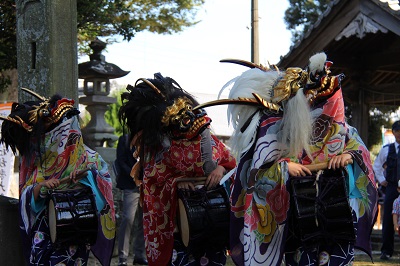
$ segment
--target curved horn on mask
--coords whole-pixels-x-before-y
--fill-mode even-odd
[[[26,123],[18,116],[16,116],[16,119],[9,116],[6,116],[0,115],[0,119],[9,121],[19,125],[24,128],[27,132],[31,132],[33,128]]]
[[[148,85],[159,95],[165,100],[166,100],[166,98],[164,94],[152,83],[148,80],[144,78],[140,78],[136,81],[135,86],[136,87],[138,82],[141,81],[142,81]]]
[[[201,104],[198,105],[193,108],[193,110],[201,109],[207,107],[222,105],[229,104],[235,104],[248,105],[257,106],[261,107],[261,106],[274,111],[279,111],[281,107],[277,104],[272,103],[267,101],[262,98],[257,94],[253,93],[254,99],[252,98],[247,98],[227,99],[223,99],[211,101]]]
[[[254,99],[246,98],[239,98],[237,99],[222,99],[210,101],[202,104],[200,104],[194,107],[193,110],[201,109],[207,107],[222,105],[230,104],[234,104],[253,105],[259,105],[259,102]]]
[[[271,68],[262,65],[260,64],[256,64],[248,61],[237,59],[223,59],[218,62],[227,63],[232,63],[244,66],[251,68],[257,68],[263,71],[269,70]]]
[[[48,99],[40,95],[33,91],[26,88],[22,88],[20,89],[28,93],[42,101],[46,101]]]

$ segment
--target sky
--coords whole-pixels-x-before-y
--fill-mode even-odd
[[[106,61],[115,64],[125,71],[131,71],[127,76],[112,80],[121,85],[134,84],[138,78],[153,78],[153,74],[159,72],[164,76],[172,77],[185,90],[194,95],[197,100],[201,103],[217,99],[219,91],[227,82],[247,70],[247,67],[229,63],[219,63],[221,59],[231,58],[251,61],[251,0],[205,0],[205,3],[198,12],[196,19],[200,21],[197,25],[187,28],[182,32],[171,35],[163,35],[146,32],[140,32],[129,42],[124,41],[107,45],[107,51],[102,51]],[[283,17],[285,11],[289,5],[287,0],[258,0],[259,26],[259,62],[264,65],[278,63],[280,58],[288,53],[291,45],[291,33],[286,28]],[[229,136],[234,131],[227,118],[227,105],[206,108],[207,113],[212,119],[212,129],[215,134]],[[79,63],[89,61],[89,56],[79,58]],[[226,96],[230,90],[225,90],[221,97]],[[99,38],[103,41],[107,40]]]
[[[187,91],[193,93],[200,93],[217,94],[226,82],[248,69],[245,67],[229,63],[220,63],[219,59],[232,58],[251,61],[251,0],[206,0],[195,18],[200,21],[197,25],[187,28],[182,32],[171,35],[163,35],[146,32],[140,32],[129,42],[124,41],[108,45],[107,51],[103,53],[107,62],[117,64],[121,69],[131,72],[123,78],[114,79],[120,84],[134,84],[138,78],[153,78],[154,73],[159,72],[164,76],[168,76],[174,79]],[[258,0],[259,10],[259,43],[260,63],[264,65],[268,63],[278,63],[281,56],[287,55],[291,44],[290,40],[291,36],[284,23],[283,17],[289,3],[285,0]],[[89,61],[88,56],[80,58],[80,62]]]

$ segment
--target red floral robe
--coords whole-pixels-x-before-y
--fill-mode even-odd
[[[143,213],[143,222],[146,245],[146,249],[149,265],[154,265],[159,266],[168,265],[172,254],[174,240],[173,235],[176,218],[175,220],[177,205],[177,189],[176,182],[177,178],[186,177],[200,177],[205,176],[203,165],[201,147],[200,143],[201,135],[196,138],[191,140],[184,139],[180,140],[173,140],[152,158],[145,158],[144,167],[143,194],[144,192]],[[212,136],[213,160],[218,162],[218,165],[222,165],[228,171],[234,168],[236,164],[234,157],[231,156],[229,151],[223,143],[218,140],[215,136]]]

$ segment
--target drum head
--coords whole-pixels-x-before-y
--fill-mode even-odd
[[[51,241],[53,243],[55,243],[56,239],[56,230],[57,232],[56,226],[57,228],[56,221],[56,212],[54,202],[51,198],[48,205],[49,224]]]
[[[179,228],[181,236],[182,241],[186,248],[187,246],[188,248],[190,235],[189,228],[189,224],[187,215],[184,203],[183,202],[181,199],[178,199],[179,217],[179,222],[180,228]]]

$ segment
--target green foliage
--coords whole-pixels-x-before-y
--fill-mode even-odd
[[[371,149],[375,146],[382,144],[382,133],[381,128],[382,126],[386,128],[391,128],[393,121],[391,121],[391,114],[397,110],[399,106],[380,106],[378,107],[374,107],[370,108],[369,122],[368,131],[368,148]]]
[[[2,0],[0,3],[0,33],[1,31],[0,40],[0,93],[2,93],[6,90],[7,86],[11,84],[10,78],[2,73],[3,70],[15,68],[17,64],[16,41],[16,36],[15,32],[16,24],[16,19],[15,15],[16,9],[14,0]]]
[[[371,160],[373,162],[380,151],[383,143],[382,128],[390,129],[393,122],[391,119],[391,115],[394,111],[398,109],[398,106],[379,106],[379,110],[377,107],[372,107],[370,110],[369,122],[368,133],[368,148],[370,152]]]
[[[84,0],[77,0],[78,16],[78,36],[80,52],[87,53],[88,49],[88,43],[98,37],[109,37],[108,44],[117,41],[112,37],[118,35],[122,36],[124,40],[130,41],[137,32],[146,31],[161,34],[170,34],[182,31],[186,28],[196,24],[195,17],[199,8],[204,2],[204,0],[167,0],[163,1],[145,0],[132,0],[128,1],[124,0],[94,0],[90,1]]]
[[[289,0],[290,7],[285,11],[284,19],[288,30],[290,30],[292,34],[292,42],[295,43],[300,40],[301,36],[309,30],[318,19],[321,14],[325,11],[331,1],[329,0]]]
[[[87,45],[97,37],[109,37],[108,43],[112,43],[116,41],[116,36],[122,36],[124,40],[130,41],[134,37],[137,32],[146,31],[162,34],[170,34],[182,31],[186,28],[196,24],[195,17],[199,8],[204,4],[204,0],[166,0],[162,1],[148,0],[77,0],[77,20],[78,40],[79,50],[80,54],[89,54],[90,49]],[[0,42],[0,74],[3,70],[17,68],[16,33],[16,9],[15,0],[1,0],[0,7],[0,29],[1,33]],[[0,91],[1,89],[1,76],[0,78]]]
[[[9,85],[11,85],[11,81],[10,77],[2,73],[0,73],[0,93],[4,93]]]
[[[369,144],[367,148],[371,151],[371,156],[376,147],[381,147],[382,143],[382,126],[386,128],[390,128],[393,122],[391,117],[394,112],[398,109],[398,106],[383,106],[374,106],[370,107],[369,111],[368,124],[368,139],[365,141]],[[347,120],[345,121],[351,125],[354,124],[352,120],[352,111],[354,107],[351,103],[345,103],[345,113]]]
[[[295,43],[300,40],[303,35],[311,28],[318,19],[326,10],[331,1],[329,0],[289,0],[289,7],[285,12],[284,18],[287,28],[292,32],[292,42]],[[397,106],[372,106],[370,109],[368,132],[368,148],[371,149],[382,144],[382,139],[381,126],[389,128],[391,127],[390,114],[399,108]],[[353,106],[346,103],[346,115],[348,124],[352,124],[352,112]]]
[[[87,110],[83,110],[83,112],[82,110],[79,116],[80,116],[80,125],[82,129],[86,127],[89,123],[91,119],[91,115],[90,114]]]
[[[122,85],[121,86],[116,89],[116,90],[112,91],[110,96],[116,98],[117,102],[109,105],[109,109],[105,112],[105,116],[104,117],[106,122],[110,125],[115,129],[115,135],[120,136],[127,132],[125,129],[125,132],[118,118],[118,114],[119,110],[122,105],[121,97],[120,97],[123,92],[126,92],[126,86]]]

